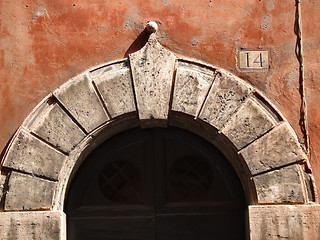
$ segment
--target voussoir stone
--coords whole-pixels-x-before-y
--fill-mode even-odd
[[[66,218],[64,212],[54,211],[29,211],[25,212],[4,212],[0,213],[0,235],[2,240],[27,240],[31,239],[40,240],[60,240],[65,239],[65,230]]]
[[[6,154],[4,161],[3,166],[6,167],[26,172],[40,176],[44,176],[51,179],[57,180],[61,169],[65,160],[66,156],[48,145],[40,140],[29,134],[24,131],[19,131],[17,135],[11,144],[11,146]]]
[[[307,159],[307,157],[302,150],[294,133],[288,124],[284,123],[276,127],[266,134],[249,145],[240,152],[247,163],[252,175],[275,168],[302,160]]]
[[[214,127],[220,130],[230,118],[236,111],[247,97],[251,89],[239,79],[226,73],[222,72],[218,73],[213,83],[202,110],[199,116],[199,118],[209,123]]]
[[[268,131],[275,126],[275,122],[264,109],[263,107],[259,105],[256,101],[252,99],[248,99],[244,104],[242,104],[237,113],[234,114],[221,131],[235,146],[238,150],[242,148]]]
[[[50,209],[52,205],[52,200],[56,184],[56,182],[51,181],[43,179],[29,175],[16,172],[12,171],[9,180],[8,192],[7,192],[5,200],[5,210],[21,210],[44,209]]]
[[[39,117],[29,126],[29,130],[45,140],[65,152],[70,152],[86,135],[78,126],[68,115],[58,104],[51,104],[39,114]]]
[[[173,75],[176,57],[170,52],[162,47],[155,38],[155,34],[151,34],[149,40],[143,48],[137,52],[129,55],[134,87],[138,110],[139,118],[141,120],[148,120],[152,119],[161,120],[167,120],[168,116],[171,91],[173,79]]]
[[[200,72],[178,67],[177,69],[174,89],[172,106],[172,110],[188,114],[193,116],[197,116],[208,92],[214,77],[214,71],[209,72],[206,74]]]
[[[313,240],[320,239],[320,205],[265,205],[255,206],[251,205],[248,209],[250,239],[255,240],[266,240],[264,239],[273,240],[285,239],[296,240]]]
[[[99,74],[93,72],[92,74],[94,83],[95,83],[107,107],[109,113],[112,118],[119,116],[126,113],[135,112],[136,108],[134,98],[132,83],[130,69],[125,65],[121,62],[122,63],[112,64],[117,66],[108,66],[98,69]]]
[[[0,201],[3,201],[3,199],[5,195],[5,191],[4,191],[6,187],[6,182],[8,173],[6,172],[8,171],[2,171],[1,169],[0,174]]]
[[[304,203],[305,201],[304,191],[303,176],[302,170],[298,164],[293,165],[289,166],[283,168],[252,177],[253,178],[256,188],[258,200],[259,203]]]
[[[54,91],[55,96],[72,115],[88,133],[89,132],[106,122],[109,118],[106,113],[93,86],[88,78],[85,74],[82,74],[70,80]]]

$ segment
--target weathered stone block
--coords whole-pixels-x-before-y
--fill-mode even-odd
[[[175,63],[175,56],[160,45],[155,38],[154,34],[152,34],[148,42],[142,49],[135,53],[129,55],[131,70],[132,68],[132,74],[139,116],[140,120],[147,120],[151,119],[162,120],[167,120],[168,116],[171,90],[173,79],[173,75]],[[147,121],[141,121],[142,124]]]
[[[277,240],[281,239],[300,240],[313,240],[320,239],[320,205],[270,205],[266,206],[260,205],[262,206],[249,206],[249,224],[250,240]]]
[[[132,83],[131,78],[131,74],[129,68],[125,66],[122,68],[119,67],[115,72],[112,67],[109,71],[109,66],[107,66],[104,71],[100,73],[97,77],[93,79],[107,107],[109,113],[112,118],[114,118],[123,114],[132,112],[136,111],[136,108],[134,98]],[[124,64],[120,63],[118,65],[122,65]]]
[[[5,210],[17,210],[46,209],[50,209],[52,205],[52,200],[56,184],[56,182],[50,181],[24,174],[15,172],[13,171],[10,176],[9,181],[9,189],[6,195],[5,204]]]
[[[105,122],[109,119],[98,96],[89,80],[85,74],[82,74],[70,80],[57,89],[53,93],[56,97],[80,124],[87,132],[90,132],[97,127]]]
[[[212,71],[210,75],[201,73],[197,71],[193,71],[182,68],[178,68],[177,70],[174,89],[172,106],[172,110],[185,113],[197,117],[198,114],[206,97],[214,77],[214,72]]]
[[[0,235],[2,240],[32,240],[30,239],[39,240],[62,240],[66,239],[66,234],[65,230],[66,220],[65,214],[63,212],[53,211],[38,211],[34,212],[4,212],[0,213]]]
[[[124,60],[119,60],[112,62],[110,62],[104,65],[99,66],[89,71],[89,74],[91,78],[96,78],[109,72],[117,71],[120,70],[128,68],[128,59],[122,59]]]
[[[316,186],[314,180],[314,178],[307,160],[306,162],[302,165],[301,166],[304,177],[304,179],[306,190],[306,194],[308,202],[318,202],[318,198],[316,190]]]
[[[220,130],[230,118],[236,111],[247,97],[251,89],[240,80],[223,72],[222,73],[217,74],[208,96],[205,102],[202,110],[199,116],[199,118],[209,123],[216,128]]]
[[[257,102],[252,99],[248,99],[239,109],[239,111],[235,114],[232,117],[226,124],[224,128],[222,129],[222,133],[234,144],[237,149],[241,149],[242,148],[262,135],[275,126],[274,121],[264,109]]]
[[[256,186],[257,195],[259,203],[304,203],[305,201],[304,190],[303,175],[300,166],[296,164],[286,167],[253,177],[254,182]]]
[[[39,114],[38,118],[32,124],[29,129],[32,132],[36,134],[48,142],[52,144],[65,152],[70,152],[86,135],[58,104],[50,104],[43,112]]]
[[[0,202],[3,202],[5,195],[6,182],[8,173],[9,172],[5,171],[2,169],[0,172]],[[3,206],[0,206],[1,210],[3,210]]]
[[[6,167],[26,172],[40,176],[44,176],[48,178],[57,180],[61,169],[66,157],[66,156],[38,139],[27,133],[21,130],[14,139],[11,146],[6,154],[4,161],[3,166]]]
[[[303,152],[300,146],[296,137],[288,124],[284,123],[276,127],[268,133],[262,137],[258,139],[248,146],[240,151],[243,157],[247,163],[250,170],[253,175],[265,171],[295,162],[300,160],[307,159],[307,156]]]

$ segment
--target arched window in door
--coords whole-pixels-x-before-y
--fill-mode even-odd
[[[113,240],[117,239],[126,240],[150,240],[154,239],[168,240],[245,239],[245,216],[246,202],[240,181],[235,172],[223,155],[209,143],[195,135],[180,129],[172,128],[166,129],[134,129],[123,133],[109,139],[91,153],[80,167],[70,185],[65,206],[68,220],[68,239]]]

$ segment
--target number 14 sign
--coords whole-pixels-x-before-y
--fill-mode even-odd
[[[263,70],[264,69],[268,69],[269,67],[268,51],[264,50],[256,50],[252,51],[248,50],[240,50],[239,53],[239,68],[245,70],[255,69],[259,70],[259,69]]]

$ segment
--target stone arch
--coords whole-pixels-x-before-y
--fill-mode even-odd
[[[250,205],[261,204],[305,204],[316,201],[315,188],[307,157],[299,145],[296,135],[282,115],[254,88],[235,76],[221,69],[203,63],[177,57],[160,45],[152,34],[148,42],[142,49],[125,59],[105,64],[88,70],[65,83],[42,101],[25,120],[15,134],[8,147],[2,161],[2,173],[1,178],[3,191],[2,200],[5,211],[58,211],[59,218],[62,213],[64,197],[68,183],[78,166],[91,150],[104,140],[124,130],[139,126],[143,128],[174,126],[192,131],[216,145],[227,157],[236,170],[243,184]]]

